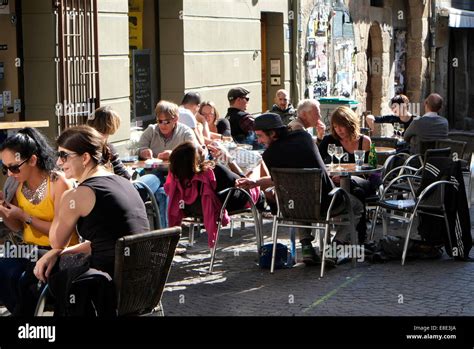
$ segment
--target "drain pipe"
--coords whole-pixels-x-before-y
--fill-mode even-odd
[[[436,32],[437,18],[438,14],[437,11],[436,0],[431,0],[430,6],[431,4],[430,29],[430,35],[431,33],[430,42],[430,50],[431,48],[430,57],[430,93],[434,93],[435,91],[436,65],[435,67],[436,61]]]

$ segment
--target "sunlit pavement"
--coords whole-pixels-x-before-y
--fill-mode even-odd
[[[349,262],[326,271],[324,278],[319,279],[320,265],[309,267],[300,264],[290,269],[277,269],[273,275],[266,269],[261,269],[257,264],[257,255],[253,227],[248,224],[244,230],[234,229],[234,238],[229,238],[229,229],[222,230],[213,275],[207,274],[210,260],[206,234],[200,236],[193,247],[188,247],[186,254],[175,257],[162,300],[166,316],[200,316],[204,315],[227,316],[292,316],[296,315],[347,316],[474,316],[474,304],[471,298],[474,293],[474,263],[453,261],[445,253],[441,259],[427,260],[408,260],[402,268],[400,261],[392,261],[381,264],[358,263],[354,269]],[[265,243],[270,242],[271,221],[264,221]],[[390,233],[405,232],[406,224],[403,228],[396,222],[390,225]],[[281,228],[279,242],[289,245],[287,229]],[[182,243],[186,243],[188,232],[184,229]],[[376,238],[381,236],[381,223],[377,227]],[[474,257],[472,250],[470,256]]]
[[[354,269],[349,263],[327,270],[323,279],[319,279],[320,265],[309,267],[299,264],[292,268],[276,270],[272,276],[268,269],[259,268],[253,226],[247,223],[245,230],[235,229],[233,238],[229,238],[229,229],[224,229],[220,237],[213,275],[207,273],[210,260],[206,233],[197,238],[193,247],[187,247],[185,254],[175,256],[162,301],[166,316],[200,316],[204,315],[225,316],[368,316],[474,316],[474,303],[471,298],[474,293],[474,263],[454,262],[445,253],[441,259],[407,261],[403,268],[398,260],[382,264],[358,263]],[[266,243],[270,243],[271,221],[265,219],[264,230]],[[405,231],[398,223],[392,223],[389,228],[391,234],[400,234]],[[289,245],[287,229],[281,228],[279,242]],[[181,244],[187,245],[188,231],[184,230]],[[0,306],[0,317],[9,315],[5,308]],[[376,238],[381,236],[381,224],[377,224]],[[474,209],[471,207],[471,221],[474,216]]]

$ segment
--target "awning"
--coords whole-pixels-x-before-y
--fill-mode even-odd
[[[474,28],[474,11],[470,11],[457,9],[453,8],[440,8],[439,14],[444,17],[449,17],[449,27],[460,28]]]

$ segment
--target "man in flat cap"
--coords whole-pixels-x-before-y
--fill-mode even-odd
[[[317,147],[314,143],[311,135],[307,132],[303,130],[289,131],[282,121],[279,115],[271,113],[265,113],[256,118],[254,126],[255,131],[258,142],[265,145],[266,149],[262,156],[264,162],[271,174],[273,168],[318,168],[322,170],[321,176],[322,180],[322,205],[321,210],[324,212],[328,209],[330,201],[329,192],[335,187],[326,171],[326,168],[322,160]],[[319,258],[316,254],[311,242],[314,238],[311,234],[311,229],[301,228],[297,228],[302,248],[303,263],[311,265],[318,262]],[[255,180],[248,178],[241,178],[236,181],[236,185],[245,189],[260,186],[264,189],[273,185],[271,175]],[[363,207],[362,203],[357,199],[349,194],[356,222],[356,224],[360,217]],[[336,239],[343,241],[347,241],[350,234],[350,230],[355,228],[350,226],[349,229],[339,229],[336,235]],[[328,264],[334,264],[335,260],[327,259]],[[338,202],[335,206],[340,206],[343,202]],[[271,206],[271,200],[267,200]]]
[[[231,128],[231,134],[235,142],[253,145],[255,149],[258,148],[254,131],[254,118],[246,111],[249,100],[248,94],[251,92],[242,87],[236,87],[229,90],[228,95],[228,100],[230,104],[226,116],[229,121]]]

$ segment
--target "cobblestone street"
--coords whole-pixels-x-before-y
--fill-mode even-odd
[[[320,265],[308,268],[301,263],[290,269],[276,270],[274,275],[258,266],[253,227],[248,225],[245,230],[235,229],[233,238],[229,238],[229,230],[225,229],[221,235],[213,275],[206,274],[210,259],[206,234],[201,235],[193,247],[188,247],[187,253],[175,258],[163,297],[165,316],[199,315],[234,316],[238,315],[251,316],[292,316],[296,315],[327,316],[474,316],[474,303],[471,298],[474,291],[474,263],[452,261],[445,253],[441,259],[429,260],[410,260],[402,267],[399,261],[390,261],[382,264],[358,263],[354,269],[349,262],[327,271],[323,279],[319,279]],[[264,228],[266,243],[270,241],[271,221],[265,221]],[[188,231],[184,230],[182,241],[187,241]],[[396,223],[390,226],[391,233],[400,225]],[[279,237],[288,238],[283,227]],[[279,241],[289,245],[289,240]]]

